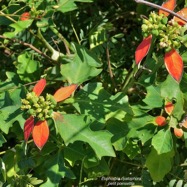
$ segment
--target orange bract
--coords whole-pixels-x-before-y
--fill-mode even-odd
[[[162,8],[163,7],[172,11],[172,9],[173,11],[176,5],[176,0],[169,0],[165,2],[162,4]],[[165,14],[163,15],[168,16],[170,13],[167,12],[162,10],[159,10],[159,14]]]
[[[182,129],[176,128],[174,128],[174,133],[177,138],[181,138],[182,137],[184,133]]]
[[[25,12],[21,15],[20,20],[23,21],[30,19],[30,13],[29,12]]]
[[[66,99],[76,90],[77,86],[76,84],[72,84],[72,85],[64,87],[61,88],[56,91],[54,95],[53,95],[55,100],[57,101],[55,102],[59,102],[62,101]]]
[[[166,123],[166,118],[162,116],[157,116],[155,119],[155,121],[158,126],[162,126],[166,125],[167,121]]]
[[[41,150],[47,141],[49,136],[49,129],[47,123],[47,121],[45,120],[43,121],[38,121],[34,126],[32,134],[35,145]]]
[[[183,9],[176,13],[179,15],[185,18],[187,18],[187,8],[183,8]],[[174,17],[174,20],[177,22],[179,23],[177,24],[184,25],[186,24],[186,22],[177,17]]]
[[[34,91],[36,95],[39,96],[40,96],[40,95],[43,91],[46,85],[46,80],[44,79],[40,79],[34,87],[33,89],[33,93]]]
[[[183,68],[183,61],[181,57],[174,48],[173,50],[172,48],[172,50],[166,53],[164,57],[164,60],[166,68],[171,76],[178,82],[180,82],[181,76],[182,78]]]

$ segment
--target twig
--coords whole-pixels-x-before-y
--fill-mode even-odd
[[[186,22],[187,22],[187,19],[182,16],[181,16],[174,12],[159,5],[153,4],[155,3],[148,2],[144,0],[133,0],[137,3],[144,4],[154,8],[162,10],[171,14]]]
[[[14,43],[18,43],[22,45],[30,48],[39,54],[46,58],[50,61],[54,63],[56,61],[54,61],[48,56],[38,49],[31,44],[24,42],[20,40],[14,39],[9,38],[2,35],[0,35],[0,38],[8,40]]]
[[[108,46],[108,45],[107,43],[106,52],[107,60],[109,73],[112,83],[115,89],[116,85],[114,79],[114,77],[111,66],[110,56]]]

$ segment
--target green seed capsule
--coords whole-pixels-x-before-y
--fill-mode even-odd
[[[152,34],[156,36],[160,35],[159,34],[158,30],[152,30]]]

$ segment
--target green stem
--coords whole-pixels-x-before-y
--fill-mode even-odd
[[[80,172],[79,183],[79,187],[81,187],[82,181],[81,183],[82,178],[83,168],[84,161],[86,157],[87,156],[85,156],[82,161],[81,166]]]
[[[66,49],[66,52],[69,56],[70,53],[70,49],[69,51],[70,46],[69,42],[66,40],[62,34],[58,32],[58,31],[54,26],[50,26],[51,31],[59,37],[63,42]]]

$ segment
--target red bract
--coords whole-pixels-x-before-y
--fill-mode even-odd
[[[34,122],[34,118],[35,117],[31,116],[25,121],[24,128],[24,137],[25,141],[28,141],[29,138],[31,133],[32,133],[32,135],[35,145],[41,150],[46,143],[48,139],[49,135],[49,130],[48,125],[46,120],[40,120],[36,122],[36,125]],[[63,87],[56,91],[54,95],[54,99],[58,102],[62,101],[66,99],[76,90],[77,86],[76,84],[72,84],[72,85],[65,87]],[[46,80],[44,79],[42,79],[34,86],[33,91],[36,95],[36,96],[40,96],[40,95],[43,91],[46,85]]]
[[[30,19],[30,13],[29,12],[25,12],[21,15],[20,20],[23,21]]]
[[[148,36],[147,38],[143,39],[143,40],[139,45],[136,50],[135,55],[135,60],[136,64],[139,64],[142,60],[147,54],[150,48],[152,39],[152,35]]]
[[[166,118],[162,116],[157,116],[155,119],[156,124],[159,126],[163,126],[167,124]]]
[[[183,61],[181,57],[175,49],[171,49],[171,50],[165,53],[164,60],[165,65],[168,72],[177,82],[180,82],[182,76],[183,70]],[[149,51],[151,45],[152,39],[152,35],[149,35],[146,39],[145,37],[141,43],[140,43],[135,52],[135,60],[136,64],[139,64]],[[162,7],[166,8],[170,10],[174,10],[176,4],[176,0],[169,0],[164,3],[163,3]],[[179,16],[180,15],[187,17],[187,8],[185,8],[178,12]],[[174,17],[174,20],[183,25],[185,24],[185,22],[178,18]],[[163,14],[166,16],[168,16],[170,14],[162,10],[159,10],[159,14]]]

